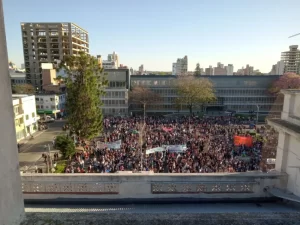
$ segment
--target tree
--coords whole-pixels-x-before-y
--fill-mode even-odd
[[[275,81],[274,81],[269,89],[269,92],[272,94],[276,95],[280,94],[280,90],[283,89],[300,89],[300,75],[298,75],[294,73],[285,73],[285,74],[281,76]]]
[[[214,95],[213,85],[211,81],[205,78],[196,78],[193,76],[183,76],[178,78],[175,84],[175,88],[177,92],[179,98],[177,100],[177,104],[182,104],[187,106],[190,112],[191,113],[192,113],[192,109],[197,105],[201,105],[202,106],[207,103],[216,100],[215,93]]]
[[[196,76],[201,75],[201,73],[200,64],[198,63],[197,62],[194,74]]]
[[[54,147],[60,151],[64,159],[68,158],[70,156],[74,155],[74,154],[76,151],[74,142],[72,138],[68,136],[64,135],[60,135],[62,136],[57,136],[55,140],[55,145]]]
[[[149,89],[143,86],[136,86],[130,91],[129,95],[129,99],[131,103],[142,104],[143,108],[144,117],[145,119],[145,114],[146,108],[149,104],[160,101],[160,96]]]
[[[64,76],[63,78],[61,75],[59,75],[55,78],[54,79],[58,84],[59,86],[65,82]]]
[[[12,88],[12,93],[15,94],[34,94],[35,92],[35,88],[30,84],[15,84],[17,85],[13,85]]]
[[[60,64],[60,69],[64,67],[68,75],[65,80],[67,89],[66,106],[67,119],[71,129],[75,131],[76,134],[83,138],[90,139],[98,135],[102,130],[102,111],[101,107],[102,103],[101,98],[105,93],[104,89],[107,85],[107,81],[100,67],[96,58],[81,52],[78,56],[67,56]]]

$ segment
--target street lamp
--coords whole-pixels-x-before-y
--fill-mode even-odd
[[[257,109],[256,118],[256,122],[258,125],[258,116],[260,108],[259,105],[256,104]]]
[[[144,123],[141,130],[139,134],[140,143],[141,153],[141,173],[143,170],[143,152],[142,148],[143,144],[143,139],[144,131],[146,123]]]

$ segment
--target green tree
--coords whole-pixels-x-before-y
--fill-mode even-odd
[[[67,159],[70,156],[74,155],[74,154],[76,151],[74,142],[72,138],[68,136],[64,135],[60,135],[62,136],[57,136],[55,140],[55,145],[54,147],[59,150],[60,150],[61,154],[62,154],[63,158]]]
[[[12,88],[12,93],[15,94],[34,94],[35,92],[35,88],[30,84],[15,84],[17,85],[13,85]]]
[[[175,88],[177,91],[178,97],[176,101],[176,103],[180,105],[181,104],[185,105],[189,110],[191,114],[193,109],[193,108],[198,105],[202,106],[208,103],[216,100],[215,96],[212,82],[208,79],[204,78],[197,78],[193,76],[181,76],[183,77],[179,77],[175,83]]]
[[[58,84],[59,85],[63,84],[65,81],[64,77],[63,77],[60,75],[59,75],[55,78],[54,79]]]
[[[201,75],[201,70],[199,62],[198,64],[197,62],[195,70],[194,75],[199,76],[197,75]]]
[[[61,62],[59,69],[64,68],[68,75],[65,80],[67,91],[66,106],[67,120],[70,127],[78,135],[83,138],[88,139],[94,138],[102,132],[102,119],[103,119],[101,106],[102,104],[101,97],[105,95],[104,89],[108,83],[100,67],[96,58],[82,52],[77,56],[69,56]]]

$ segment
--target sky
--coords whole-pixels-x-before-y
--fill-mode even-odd
[[[23,63],[23,53],[20,22],[73,22],[89,32],[90,46],[90,54],[95,55],[101,55],[105,58],[114,51],[118,53],[120,63],[137,70],[140,65],[144,64],[145,70],[154,71],[171,71],[173,61],[188,55],[188,70],[193,72],[198,62],[203,69],[210,65],[216,66],[217,62],[234,65],[234,71],[248,64],[265,73],[270,72],[271,66],[280,60],[281,52],[289,49],[289,45],[295,44],[300,45],[300,36],[289,38],[292,34],[300,33],[299,0],[115,0],[111,1],[105,0],[53,0],[49,1],[35,0],[3,0],[9,59],[19,66]]]

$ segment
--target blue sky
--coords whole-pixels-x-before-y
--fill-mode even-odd
[[[111,1],[105,0],[52,0],[48,1],[36,0],[4,0],[4,9],[9,58],[19,66],[23,61],[20,22],[74,22],[89,32],[90,42],[90,53],[94,55],[100,54],[104,56],[115,51],[119,54],[120,62],[135,69],[142,63],[146,70],[154,70],[171,71],[172,63],[178,58],[188,54],[190,71],[194,70],[196,63],[200,63],[201,67],[215,66],[219,61],[225,64],[233,63],[235,71],[248,63],[263,72],[270,72],[272,64],[276,63],[280,58],[280,53],[288,49],[289,45],[300,44],[300,36],[288,39],[289,36],[300,32],[300,19],[299,14],[300,0],[146,0],[115,0]]]

